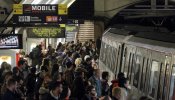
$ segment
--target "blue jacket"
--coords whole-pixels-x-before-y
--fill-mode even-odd
[[[97,78],[94,76],[93,76],[89,78],[89,82],[90,81],[93,86],[94,84],[97,94],[97,96],[100,97],[102,92],[102,89],[101,80]]]

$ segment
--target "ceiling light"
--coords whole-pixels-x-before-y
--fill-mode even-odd
[[[68,3],[67,7],[69,8],[76,0],[70,0],[72,1]]]
[[[54,0],[50,3],[53,4],[57,4],[58,2],[58,0]]]
[[[46,3],[47,4],[51,4],[49,3],[53,0],[48,0]]]
[[[38,4],[43,0],[35,0],[30,4]]]

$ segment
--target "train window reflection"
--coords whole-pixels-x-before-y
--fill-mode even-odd
[[[133,53],[132,60],[131,68],[131,72],[130,79],[132,85],[133,83],[134,77],[134,73],[135,61],[136,57]]]
[[[157,100],[160,100],[161,98],[161,96],[163,92],[163,88],[164,78],[165,72],[165,68],[163,63],[161,63],[161,68],[160,66],[161,70],[160,68],[159,82],[158,86],[158,90],[157,94],[158,92],[157,96]]]
[[[146,67],[148,66],[146,66],[148,62],[148,61],[144,56],[143,61],[143,66],[142,64],[143,68],[142,66],[142,72],[140,84],[140,88],[143,92],[144,90],[143,91],[144,88],[145,79],[146,73]]]
[[[166,64],[165,76],[164,81],[164,86],[162,99],[165,100],[165,99],[167,95],[166,95],[168,91],[167,92],[168,87],[168,83],[169,75],[168,76],[169,72],[170,65],[168,64]]]
[[[132,55],[130,52],[128,62],[128,66],[127,77],[130,78],[129,75],[130,75],[130,71],[131,65],[130,67],[131,63],[131,59]]]
[[[173,65],[172,71],[171,82],[170,91],[170,95],[169,98],[170,96],[169,100],[175,100],[175,65]]]
[[[150,84],[150,89],[149,93],[153,98],[156,92],[156,89],[158,88],[156,88],[159,81],[159,62],[155,61],[152,61],[152,67],[151,71]]]

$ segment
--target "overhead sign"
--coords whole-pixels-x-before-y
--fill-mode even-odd
[[[23,44],[22,39],[22,34],[1,34],[0,37],[0,49],[22,49],[22,42]]]
[[[58,5],[50,5],[40,4],[36,5],[24,4],[23,7],[23,13],[26,15],[40,14],[45,15],[51,14],[52,15],[58,15],[57,11],[58,13]]]
[[[53,27],[49,28],[51,27],[47,28],[49,27],[40,27],[36,28],[28,28],[27,33],[27,37],[30,38],[64,38],[65,36],[65,28],[61,28]]]
[[[23,5],[21,4],[14,4],[13,7],[13,14],[23,14]]]
[[[23,4],[14,4],[13,7],[14,10],[13,13],[14,14],[13,19],[14,23],[54,23],[63,24],[67,23],[67,6],[62,4],[56,5],[51,5],[41,4],[35,5],[27,4],[21,5]]]
[[[68,12],[67,5],[63,4],[59,4],[58,7],[58,14],[61,15],[67,15]]]
[[[36,15],[38,16],[34,15],[30,15],[32,16],[26,15],[17,15],[19,16],[15,16],[13,17],[14,23],[54,23],[63,24],[67,23],[67,16],[58,16],[60,15],[56,16],[50,16]]]
[[[84,20],[78,20],[72,19],[68,19],[67,22],[67,24],[84,24]]]
[[[66,28],[66,32],[77,32],[77,28],[78,27],[74,26],[67,25]]]

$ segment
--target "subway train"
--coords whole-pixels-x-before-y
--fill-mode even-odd
[[[101,70],[110,72],[111,79],[114,79],[119,72],[123,72],[129,80],[131,87],[132,94],[139,98],[139,96],[146,95],[155,100],[175,100],[175,36],[171,33],[165,28],[146,27],[134,25],[116,25],[109,28],[103,33],[102,40],[99,61],[99,65]]]

